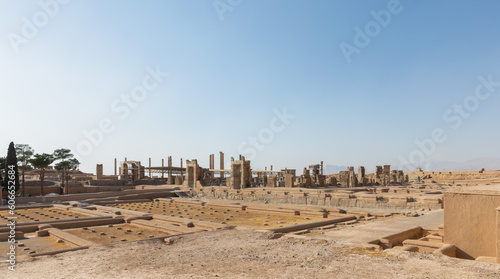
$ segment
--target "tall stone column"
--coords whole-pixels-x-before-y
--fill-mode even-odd
[[[167,161],[168,167],[167,173],[168,177],[167,182],[168,185],[172,185],[173,184],[172,169],[172,158],[170,155],[168,158],[168,163]]]
[[[164,179],[164,159],[162,159],[161,174],[161,178]]]
[[[223,179],[224,177],[224,153],[222,152],[220,152],[220,170],[221,170],[220,174],[220,178]]]

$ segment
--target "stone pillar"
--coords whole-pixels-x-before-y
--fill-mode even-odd
[[[398,182],[400,183],[404,183],[405,181],[405,177],[404,172],[403,170],[399,170],[398,173]]]
[[[392,166],[388,165],[384,165],[383,167],[384,177],[384,184],[385,186],[389,185],[391,179],[390,178],[391,172],[390,167]]]
[[[244,157],[243,159],[241,155],[240,154],[240,158],[242,158],[241,162],[242,165],[241,170],[242,168],[241,175],[241,189],[243,189],[248,186],[246,184],[247,177],[249,180],[251,177],[252,176],[248,174],[248,171],[246,167]]]
[[[209,169],[213,169],[215,168],[214,159],[214,154],[210,154],[209,163]]]
[[[358,169],[358,183],[361,185],[365,185],[365,167],[363,166],[359,166]]]
[[[124,180],[129,180],[128,165],[129,164],[123,163],[121,169],[122,173],[121,174],[121,179]]]
[[[224,177],[224,153],[222,152],[220,152],[220,175],[221,181]]]
[[[391,173],[391,178],[390,182],[393,183],[397,183],[398,181],[398,171],[396,170],[392,170]]]
[[[376,166],[376,168],[375,177],[377,182],[380,183],[381,178],[382,180],[383,172],[383,167],[381,166]]]
[[[149,158],[149,178],[152,178],[152,172],[151,168],[152,166],[151,162],[151,158]]]
[[[162,159],[161,174],[161,178],[164,179],[164,159]]]
[[[354,171],[354,167],[353,166],[349,166],[348,169],[348,187],[353,187],[357,186],[357,179]]]
[[[194,184],[193,188],[196,188],[196,184],[198,180],[198,178],[200,174],[198,168],[197,160],[195,159],[193,160],[192,161],[192,162],[194,170]]]
[[[114,175],[117,176],[117,158],[114,158]]]
[[[303,169],[302,182],[302,186],[305,187],[311,187],[312,183],[310,173],[310,171],[306,168]]]
[[[276,187],[277,183],[277,176],[275,175],[269,175],[268,179],[267,180],[267,187]]]
[[[131,164],[132,168],[132,180],[136,180],[140,178],[139,177],[140,166],[135,163],[133,163]]]
[[[145,167],[141,165],[139,165],[140,169],[139,175],[139,179],[141,179],[145,178]]]
[[[183,160],[181,157],[180,161],[181,167],[181,172],[180,177],[181,175],[181,181],[183,181],[183,178],[184,174],[182,169],[183,167]]]
[[[284,178],[285,180],[285,187],[290,188],[292,188],[294,184],[295,176],[291,174],[285,174]]]
[[[242,170],[242,168],[241,161],[232,161],[231,164],[231,178],[230,176],[231,184],[231,188],[234,189],[240,189],[241,187],[241,180],[242,174],[241,176]]]
[[[174,181],[173,182],[172,171],[172,158],[170,155],[168,158],[167,165],[168,163],[167,174],[168,178],[167,179],[167,183],[168,185],[172,185]]]
[[[96,175],[97,179],[103,179],[103,165],[101,164],[97,164],[96,167]]]
[[[187,188],[196,188],[196,185],[199,178],[200,173],[199,173],[197,161],[198,160],[194,159],[190,161],[186,160],[186,179],[183,185]]]

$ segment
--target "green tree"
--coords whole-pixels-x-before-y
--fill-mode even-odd
[[[80,163],[77,159],[73,158],[68,160],[59,162],[54,166],[56,170],[63,171],[72,170],[76,170],[80,164]],[[69,175],[66,171],[66,176],[65,174],[66,180],[66,184],[65,193],[68,194],[69,194]],[[63,177],[63,181],[64,183],[64,179]]]
[[[14,171],[14,183],[16,193],[18,191],[20,186],[19,183],[19,179],[18,166],[16,152],[15,147],[13,142],[11,142],[9,146],[7,155],[5,163],[5,167],[4,188],[6,188],[10,185],[8,184],[9,178],[9,171],[12,170]]]
[[[0,191],[2,191],[3,185],[3,172],[5,169],[5,164],[6,158],[4,157],[0,157]]]
[[[58,170],[62,172],[61,178],[63,190],[64,188],[67,195],[68,191],[68,185],[65,186],[65,179],[67,183],[68,181],[67,172],[70,168],[70,163],[69,165],[68,160],[72,159],[74,157],[70,149],[66,149],[62,148],[63,149],[56,149],[53,154],[54,159],[59,161],[55,166],[56,170]]]
[[[43,197],[43,189],[44,179],[45,169],[54,162],[54,159],[51,154],[48,154],[45,153],[41,154],[35,154],[32,159],[29,160],[29,162],[33,167],[38,169],[40,170],[41,190],[41,194]]]
[[[5,170],[5,164],[6,158],[4,157],[0,157],[0,172]]]
[[[28,162],[31,158],[33,156],[34,152],[33,148],[26,144],[16,144],[15,147],[17,155],[18,162],[22,163],[21,164],[21,170],[22,182],[21,184],[22,188],[21,195],[24,196],[25,194],[25,171],[29,169],[30,167]]]

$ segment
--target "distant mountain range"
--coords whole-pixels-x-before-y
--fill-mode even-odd
[[[483,168],[486,170],[500,170],[500,158],[473,158],[475,159],[468,160],[464,162],[442,161],[431,161],[423,165],[423,170],[426,171],[467,171],[478,170]]]
[[[440,161],[436,160],[427,162],[422,165],[422,169],[425,171],[469,171],[478,170],[483,168],[486,170],[500,170],[500,158],[475,158],[462,162],[444,161]],[[346,171],[348,166],[330,165],[325,165],[324,170],[324,174],[328,175],[331,174],[336,174],[342,171]],[[366,166],[366,173],[373,173],[375,170],[375,166]],[[404,170],[406,171],[412,171],[416,169],[412,167]],[[357,174],[358,166],[355,166],[355,171]],[[397,168],[398,166],[392,166]]]

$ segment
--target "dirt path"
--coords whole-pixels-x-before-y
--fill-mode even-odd
[[[180,278],[455,278],[497,278],[500,273],[500,264],[492,264],[463,260],[428,254],[401,252],[395,256],[379,252],[373,253],[357,248],[350,247],[339,243],[315,240],[304,240],[285,237],[273,240],[267,234],[249,230],[233,229],[229,230],[199,233],[185,236],[180,239],[176,239],[172,245],[157,241],[118,244],[111,248],[100,247],[48,257],[43,257],[18,264],[16,272],[9,272],[5,264],[0,264],[1,278]]]

